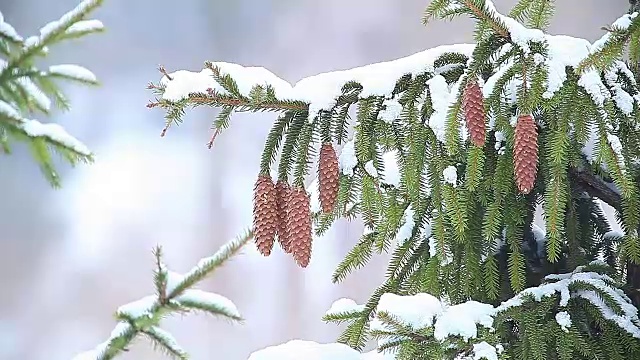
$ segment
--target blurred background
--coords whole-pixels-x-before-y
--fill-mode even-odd
[[[422,11],[429,0],[224,0],[194,0],[179,2],[164,0],[105,0],[105,5],[94,15],[106,25],[108,32],[52,49],[48,62],[81,64],[93,70],[103,82],[100,88],[67,87],[73,110],[53,117],[98,154],[96,164],[63,170],[63,190],[51,190],[24,148],[17,148],[13,156],[0,159],[0,360],[70,360],[76,353],[90,349],[107,338],[115,323],[112,314],[118,306],[152,293],[153,246],[163,245],[169,268],[182,273],[251,223],[251,197],[262,145],[275,115],[234,115],[232,127],[217,139],[212,151],[206,148],[214,110],[191,111],[182,127],[172,127],[165,138],[158,137],[163,126],[163,111],[144,108],[152,94],[144,88],[149,81],[159,81],[158,64],[164,64],[169,72],[181,69],[200,70],[205,60],[264,66],[292,83],[309,75],[402,57],[436,45],[471,41],[472,22],[460,19],[452,23],[436,22],[425,28],[421,23]],[[385,259],[380,257],[339,285],[331,284],[331,272],[361,234],[361,224],[340,222],[324,238],[316,240],[311,265],[303,271],[278,249],[270,258],[263,258],[251,246],[200,287],[232,298],[246,319],[244,325],[234,325],[201,314],[169,319],[164,324],[195,359],[245,359],[255,350],[295,338],[333,342],[340,329],[323,323],[320,318],[334,300],[348,296],[362,303],[383,277]],[[628,0],[562,0],[550,31],[595,40],[603,34],[602,26],[610,23],[627,10]],[[35,34],[41,26],[73,8],[79,0],[0,0],[0,12],[23,36]],[[164,359],[142,339],[122,359]],[[495,0],[498,9],[506,12],[516,0]]]

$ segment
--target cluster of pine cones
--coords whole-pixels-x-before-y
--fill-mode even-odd
[[[520,114],[518,118],[515,129],[515,139],[513,159],[514,163],[514,173],[517,187],[519,192],[523,194],[527,194],[533,189],[537,173],[538,163],[538,135],[536,122],[531,114]],[[484,146],[486,134],[486,129],[485,125],[486,117],[482,91],[477,81],[469,81],[464,89],[462,106],[471,143],[475,146],[480,147]]]
[[[297,264],[302,267],[307,267],[310,261],[312,249],[312,223],[309,195],[303,187],[291,185],[285,181],[279,180],[275,183],[269,174],[262,173],[258,177],[254,189],[253,221],[255,242],[261,254],[269,256],[277,239],[283,250],[292,255]],[[513,159],[516,184],[520,193],[527,194],[533,189],[537,173],[538,163],[538,136],[536,122],[531,114],[520,114],[515,129],[515,139]],[[337,156],[335,150],[330,142],[324,142],[321,148],[318,167],[319,194],[322,211],[328,213],[333,211],[337,198],[339,187],[339,169]],[[484,147],[486,136],[486,115],[482,90],[478,82],[472,80],[467,83],[464,90],[462,106],[471,143],[477,147]]]
[[[285,252],[291,254],[298,265],[302,267],[307,267],[310,261],[312,249],[312,221],[310,209],[310,196],[303,187],[297,187],[280,180],[275,184],[269,174],[260,174],[255,184],[254,191],[253,225],[256,245],[260,253],[265,256],[270,255],[276,239]],[[319,196],[323,212],[328,213],[333,211],[337,198],[339,186],[339,169],[337,155],[331,143],[324,143],[321,148],[318,167]]]

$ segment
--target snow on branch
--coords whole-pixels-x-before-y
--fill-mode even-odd
[[[156,293],[121,306],[117,309],[115,316],[118,322],[108,339],[93,349],[77,355],[73,360],[110,360],[120,354],[139,335],[143,335],[150,339],[159,349],[177,359],[188,359],[188,354],[180,346],[173,336],[159,327],[161,319],[168,314],[195,311],[201,311],[216,316],[221,316],[236,321],[242,321],[242,317],[234,303],[224,296],[198,289],[191,289],[195,285],[209,275],[242,249],[253,237],[253,231],[248,231],[242,235],[222,246],[214,255],[200,260],[190,271],[183,275],[168,270],[162,261],[162,252],[160,246],[155,250],[156,268],[154,275],[154,281]]]
[[[158,95],[157,101],[150,103],[149,107],[159,106],[167,109],[167,121],[163,134],[173,122],[180,121],[186,105],[222,107],[224,116],[223,127],[216,124],[214,137],[228,125],[228,119],[232,111],[308,111],[309,121],[313,120],[320,112],[335,109],[349,84],[355,83],[359,85],[358,97],[364,99],[373,96],[387,97],[379,116],[383,119],[387,118],[391,121],[399,116],[402,106],[390,97],[402,76],[431,72],[433,77],[428,81],[434,113],[427,122],[441,142],[445,142],[447,119],[460,96],[459,86],[465,75],[451,86],[440,74],[451,70],[455,62],[436,67],[435,62],[446,54],[460,54],[470,58],[476,45],[458,44],[437,47],[396,60],[372,64],[347,70],[329,72],[305,78],[292,85],[263,67],[249,67],[223,62],[208,62],[201,72],[193,72],[184,70],[168,73],[162,69],[164,75],[158,85],[149,85]],[[499,52],[506,55],[516,47],[525,56],[531,59],[535,68],[545,70],[543,99],[552,99],[565,84],[570,74],[566,68],[577,69],[592,53],[595,46],[584,39],[561,35],[549,35],[538,29],[527,28],[514,19],[499,13],[490,0],[476,2],[484,6],[473,6],[467,1],[458,1],[460,7],[472,8],[482,19],[492,22],[509,41]],[[632,97],[621,88],[615,80],[607,84],[603,82],[596,68],[580,73],[578,83],[605,117],[604,104],[612,99],[617,107],[627,114],[634,105],[640,106],[640,96]],[[506,98],[515,103],[522,80],[509,73],[513,60],[495,64],[494,72],[485,82],[482,93],[489,101]],[[595,160],[599,155],[595,151],[606,151],[595,144],[603,135],[621,168],[625,167],[616,136],[608,126],[591,129],[592,134],[582,150],[589,160]],[[619,61],[615,67],[623,72],[630,73],[625,64]],[[495,107],[490,107],[489,117],[494,117]],[[610,95],[609,88],[615,88],[615,96]],[[466,132],[461,128],[461,136],[464,141]],[[495,124],[489,122],[489,131]],[[456,64],[463,67],[468,64]]]
[[[534,131],[554,140],[540,142],[530,137],[536,156],[526,177],[531,184],[518,186],[519,192],[530,193],[537,178],[542,180],[548,199],[566,199],[568,189],[561,185],[567,169],[559,165],[569,161],[570,147],[576,147],[584,155],[571,162],[570,174],[581,189],[618,207],[617,199],[635,199],[636,193],[629,166],[640,160],[635,152],[623,152],[622,125],[631,127],[640,105],[640,96],[629,68],[618,58],[606,72],[597,69],[577,70],[597,46],[584,39],[546,33],[540,29],[524,26],[514,16],[529,17],[525,4],[513,17],[500,14],[490,0],[445,0],[431,3],[440,8],[432,14],[439,16],[467,14],[479,20],[479,43],[440,46],[400,59],[310,76],[292,85],[266,69],[222,62],[207,62],[200,72],[181,70],[169,74],[162,66],[160,83],[148,85],[157,96],[148,106],[166,109],[166,122],[162,134],[173,124],[180,122],[188,106],[206,106],[220,108],[208,146],[228,126],[233,111],[263,112],[268,111],[281,112],[267,140],[262,159],[261,174],[271,173],[280,149],[302,148],[306,151],[281,151],[278,168],[278,181],[300,185],[310,170],[318,139],[325,143],[344,145],[339,155],[339,165],[343,179],[362,181],[370,206],[360,208],[373,225],[376,194],[384,194],[386,188],[399,189],[409,179],[408,196],[418,198],[422,184],[408,167],[425,171],[428,164],[442,161],[442,167],[431,181],[441,181],[447,190],[444,207],[436,211],[443,214],[467,191],[474,192],[487,177],[483,169],[484,153],[470,146],[463,100],[467,85],[475,81],[480,89],[476,105],[484,111],[475,127],[480,129],[478,149],[494,140],[484,137],[487,132],[494,132],[496,157],[508,154],[513,158],[524,159],[515,153],[515,128],[521,114]],[[335,217],[352,215],[346,208],[356,209],[357,190],[346,189],[339,198],[343,200]],[[566,201],[546,201],[546,214],[553,214],[547,222],[560,223],[564,221]],[[557,260],[561,232],[551,231],[548,244],[548,260]],[[425,157],[424,151],[414,157],[412,166],[406,167],[407,153],[424,147],[433,135],[439,143],[427,144],[429,155]],[[537,176],[538,165],[542,168],[552,167],[561,175],[544,179]],[[539,10],[530,24],[543,26],[549,14]],[[465,158],[476,166],[466,167],[463,175],[454,163]],[[537,159],[538,146],[543,146],[541,153],[555,154],[553,159]],[[348,119],[350,105],[358,105],[357,119]],[[465,229],[466,216],[459,216],[455,222],[458,228]],[[611,181],[601,181],[590,173],[604,173]],[[502,226],[500,217],[494,217],[496,230]],[[444,257],[446,241],[441,236],[440,245]],[[404,138],[415,132],[424,133],[419,137]],[[332,220],[326,215],[321,222],[329,225]],[[500,209],[502,200],[495,199],[495,209]],[[631,224],[636,219],[623,214]],[[378,245],[386,243],[376,235]],[[621,20],[616,27],[630,23]],[[580,104],[571,110],[567,104]],[[523,175],[517,175],[515,181],[522,181]]]
[[[5,118],[4,126],[11,127],[16,131],[22,132],[26,136],[33,138],[41,138],[55,146],[74,153],[79,157],[87,157],[91,156],[91,152],[83,143],[72,136],[60,125],[51,123],[47,124],[40,123],[36,120],[22,118],[19,112],[12,105],[0,100],[0,116]]]
[[[66,132],[64,128],[57,124],[44,124],[36,120],[26,119],[27,114],[35,112],[50,113],[53,104],[64,111],[70,107],[68,101],[55,82],[60,79],[72,81],[86,85],[98,85],[97,78],[91,71],[81,66],[72,64],[53,65],[45,72],[33,66],[34,60],[47,54],[50,46],[71,38],[75,38],[104,30],[104,25],[98,20],[85,20],[87,16],[102,4],[102,0],[84,0],[73,9],[54,21],[41,28],[39,35],[29,37],[25,40],[8,24],[0,12],[0,144],[6,153],[11,152],[11,141],[15,140],[27,143],[30,147],[35,160],[40,166],[44,175],[53,186],[60,186],[60,181],[53,165],[52,150],[58,153],[73,166],[79,162],[93,162],[93,154],[84,144]]]
[[[249,67],[223,62],[208,62],[200,73],[182,70],[171,73],[161,70],[164,74],[158,85],[150,84],[150,88],[156,91],[158,99],[147,106],[152,107],[160,106],[169,110],[167,127],[181,115],[181,111],[172,112],[170,108],[183,107],[187,104],[197,106],[206,105],[220,107],[231,107],[240,111],[307,111],[310,122],[323,110],[329,110],[334,107],[348,84],[358,84],[358,96],[362,98],[377,96],[389,96],[394,91],[398,79],[407,74],[415,75],[426,72],[437,73],[450,71],[453,67],[437,68],[436,61],[450,54],[461,54],[466,58],[472,54],[474,46],[470,44],[456,44],[436,47],[396,60],[372,64],[347,70],[324,73],[302,79],[293,86],[263,67]]]
[[[578,68],[579,71],[589,70],[594,68],[603,69],[609,68],[613,59],[619,58],[622,54],[627,43],[632,36],[636,36],[640,30],[640,18],[638,18],[638,12],[634,12],[630,14],[625,14],[612,23],[610,27],[605,29],[607,32],[599,39],[594,42],[590,52],[589,57],[584,59]],[[632,61],[638,61],[640,55],[631,51],[630,54]]]
[[[595,261],[586,266],[580,266],[571,273],[548,275],[542,285],[526,289],[498,306],[472,301],[451,305],[446,301],[425,293],[410,295],[383,294],[378,302],[373,319],[369,322],[369,332],[378,342],[378,349],[394,355],[406,343],[414,347],[424,345],[422,353],[435,354],[441,349],[458,349],[459,354],[475,358],[497,359],[507,344],[498,343],[495,329],[513,321],[520,321],[536,311],[552,311],[555,328],[568,336],[574,336],[593,320],[590,316],[592,309],[599,314],[596,321],[605,321],[623,331],[631,338],[640,339],[640,321],[638,311],[612,278],[594,270],[607,268],[601,261]],[[324,316],[324,320],[338,323],[364,316],[368,319],[369,315],[362,306],[350,299],[343,298],[336,301]],[[583,304],[589,307],[589,315],[578,314],[576,304]],[[536,304],[550,300],[555,306],[549,307]],[[517,326],[526,326],[526,321]],[[283,349],[289,345],[283,344]]]
[[[311,341],[301,340],[291,340],[290,342],[275,346],[271,346],[255,352],[250,355],[248,360],[296,360],[300,359],[311,360],[386,360],[391,358],[386,357],[382,354],[377,353],[375,350],[367,353],[361,353],[353,349],[346,345],[338,343],[331,343],[323,344]]]

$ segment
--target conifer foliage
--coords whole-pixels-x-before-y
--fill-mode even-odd
[[[182,274],[169,270],[164,263],[161,247],[157,247],[154,252],[156,263],[153,279],[155,293],[119,307],[115,313],[117,323],[107,339],[92,349],[76,355],[72,360],[111,360],[125,352],[134,341],[141,337],[147,338],[157,349],[174,359],[186,360],[190,357],[187,352],[171,334],[160,327],[162,319],[172,315],[200,312],[236,322],[243,320],[233,301],[221,295],[193,288],[201,281],[223,265],[243,248],[255,235],[251,230],[224,244],[214,255],[202,259],[186,273]]]
[[[384,281],[364,305],[340,299],[325,316],[326,321],[347,324],[338,341],[351,347],[339,347],[345,354],[362,350],[369,338],[378,340],[379,359],[640,359],[639,279],[640,251],[639,228],[640,98],[638,61],[640,57],[640,19],[635,11],[621,17],[593,44],[583,39],[544,33],[554,9],[552,0],[520,0],[507,16],[498,12],[490,0],[432,0],[425,11],[424,22],[466,16],[476,19],[475,44],[444,45],[399,60],[309,77],[292,86],[265,69],[209,61],[202,72],[165,73],[159,84],[150,85],[158,97],[148,106],[166,109],[166,128],[181,121],[187,107],[206,106],[221,108],[214,123],[215,137],[228,128],[232,112],[278,112],[262,155],[260,178],[277,173],[276,190],[268,212],[257,202],[255,224],[269,224],[268,236],[258,242],[273,241],[274,227],[284,248],[303,268],[310,263],[313,235],[320,236],[339,218],[360,218],[366,227],[363,235],[334,272],[336,283],[367,263],[376,251],[392,253]],[[602,209],[605,203],[615,209],[623,232],[614,232]],[[291,342],[264,352],[293,351],[307,343]],[[304,186],[319,151],[318,180]],[[338,182],[334,188],[336,165],[329,148],[338,149]],[[533,223],[536,210],[543,216],[544,224]],[[261,179],[272,189],[273,179]]]
[[[70,81],[87,85],[98,85],[97,77],[86,68],[72,64],[52,65],[45,69],[39,69],[36,65],[37,60],[46,56],[50,48],[64,42],[68,42],[86,35],[103,31],[103,24],[97,20],[88,19],[89,15],[102,4],[102,0],[84,0],[76,8],[42,27],[37,35],[24,38],[0,15],[0,152],[10,154],[15,141],[26,143],[49,183],[56,188],[60,185],[60,179],[55,169],[53,153],[59,154],[65,160],[72,165],[82,162],[93,162],[93,154],[84,144],[69,134],[60,125],[52,123],[42,123],[29,117],[35,113],[49,114],[54,106],[62,110],[69,110],[69,102],[58,86],[59,80]]]

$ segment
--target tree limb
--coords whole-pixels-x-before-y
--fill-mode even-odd
[[[570,180],[576,184],[590,195],[598,198],[606,203],[618,211],[621,211],[621,205],[622,199],[621,195],[600,177],[594,174],[590,171],[586,169],[579,169],[572,167],[568,169]]]

